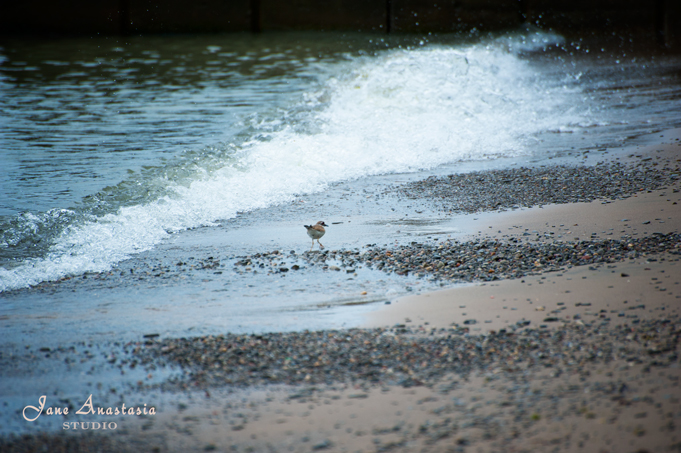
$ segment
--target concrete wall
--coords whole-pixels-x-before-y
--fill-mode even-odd
[[[51,2],[32,0],[3,0],[0,6],[0,33],[7,34],[90,34],[96,33],[109,34],[119,33],[121,27],[120,0],[74,0],[67,3],[58,1]]]
[[[525,21],[564,32],[589,30],[606,31],[636,30],[657,31],[661,41],[681,47],[681,0],[191,0],[73,0],[69,1],[23,0],[4,0],[0,6],[0,34],[115,34],[258,31],[279,30],[343,30],[389,32],[440,32],[463,31],[472,29],[489,30],[513,27]]]
[[[655,0],[553,0],[549,1],[527,0],[526,5],[526,14],[529,21],[538,23],[544,26],[552,27],[558,24],[567,24],[573,29],[600,29],[643,28],[652,30],[655,24],[655,17],[658,5],[665,1]]]
[[[250,30],[252,21],[251,0],[189,0],[126,0],[128,20],[123,21],[124,32],[132,33],[187,32],[222,32],[245,31]]]
[[[386,0],[260,0],[261,30],[301,30],[305,29],[324,30],[343,30],[380,31],[384,30],[387,22],[386,15]]]
[[[512,27],[522,23],[521,11],[522,3],[518,0],[433,0],[429,1],[417,0],[391,0],[391,31],[402,32],[448,32],[469,30],[473,28],[481,30],[499,29]]]

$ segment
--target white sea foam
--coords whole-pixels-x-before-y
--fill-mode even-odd
[[[532,39],[502,40],[456,48],[439,46],[392,50],[373,57],[356,57],[332,67],[333,75],[323,86],[308,93],[303,101],[305,114],[296,116],[296,123],[277,128],[265,141],[254,139],[242,144],[239,152],[221,167],[187,185],[175,185],[172,195],[149,203],[121,208],[118,212],[66,228],[46,257],[30,260],[9,270],[0,269],[0,290],[14,289],[89,271],[103,271],[133,254],[150,249],[174,232],[234,217],[238,211],[248,211],[291,200],[295,194],[321,191],[330,183],[376,174],[413,171],[451,162],[514,156],[527,152],[527,144],[534,134],[548,130],[562,130],[584,121],[577,110],[570,108],[568,99],[575,94],[574,89],[548,82],[515,52],[543,46],[557,37],[542,35]]]

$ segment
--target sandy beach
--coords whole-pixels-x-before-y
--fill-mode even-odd
[[[157,407],[157,414],[138,417],[98,419],[118,421],[115,432],[49,430],[0,440],[2,451],[169,451],[332,451],[535,452],[539,451],[660,452],[681,449],[681,371],[678,360],[681,295],[681,203],[679,130],[663,133],[664,143],[609,153],[602,161],[657,171],[667,176],[662,187],[643,188],[607,199],[478,212],[459,217],[461,233],[455,239],[373,248],[362,253],[342,250],[298,255],[304,273],[324,265],[323,272],[372,270],[446,283],[447,289],[391,299],[364,313],[360,328],[242,335],[229,333],[182,338],[153,334],[80,359],[82,352],[46,348],[52,359],[85,363],[130,373],[131,386],[122,390],[128,400]],[[6,376],[19,379],[29,360],[3,353]],[[234,264],[237,273],[273,256],[267,252]],[[423,262],[391,262],[405,250],[424,255]],[[203,269],[218,270],[213,258],[203,260]],[[471,261],[484,264],[460,274]],[[462,260],[438,257],[471,255]],[[76,410],[83,403],[68,402]]]

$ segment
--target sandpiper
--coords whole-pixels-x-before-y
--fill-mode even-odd
[[[324,221],[320,221],[315,225],[304,225],[307,230],[308,236],[312,238],[311,252],[314,246],[314,241],[315,239],[319,242],[320,250],[324,248],[319,239],[324,236],[325,232],[324,226],[325,227],[329,226],[325,224]]]

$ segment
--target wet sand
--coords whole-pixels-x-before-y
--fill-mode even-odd
[[[470,285],[426,294],[401,298],[369,316],[366,326],[371,327],[404,323],[409,319],[411,324],[439,328],[474,320],[473,331],[497,330],[524,320],[531,320],[533,325],[541,325],[546,317],[558,317],[563,323],[605,315],[618,323],[630,323],[632,314],[649,319],[674,313],[678,316],[681,305],[681,265],[677,255],[656,254],[599,266],[578,266],[512,280]],[[672,188],[643,194],[613,203],[604,204],[597,202],[568,205],[556,205],[517,212],[487,214],[481,224],[490,223],[490,229],[499,233],[488,235],[497,238],[521,237],[528,231],[532,232],[530,236],[550,241],[560,241],[559,236],[571,239],[593,239],[611,234],[633,233],[641,237],[658,233],[665,234],[681,231],[681,197]]]
[[[120,429],[98,445],[105,451],[141,450],[154,451],[532,451],[675,451],[681,448],[681,370],[678,359],[681,297],[680,241],[658,253],[642,251],[615,259],[527,272],[520,278],[463,284],[445,290],[394,299],[365,315],[363,329],[314,332],[209,336],[186,339],[148,337],[127,347],[142,376],[138,387],[126,391],[136,399],[158,405],[159,414],[139,419],[120,419]],[[459,242],[478,240],[517,241],[527,248],[558,242],[621,240],[667,237],[675,241],[681,230],[679,179],[667,186],[625,198],[463,216]],[[60,435],[4,440],[3,451],[26,451],[65,442]],[[640,160],[649,157],[678,167],[681,149],[677,143],[653,146],[637,151]],[[424,270],[423,280],[433,276]]]

